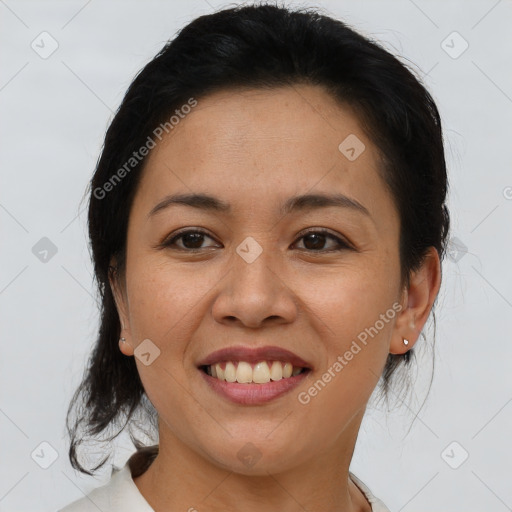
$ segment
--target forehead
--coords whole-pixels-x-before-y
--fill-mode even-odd
[[[138,200],[148,212],[163,195],[173,193],[206,192],[224,199],[236,208],[262,207],[268,202],[280,204],[289,196],[311,192],[339,192],[353,196],[377,216],[379,208],[393,207],[379,173],[379,153],[363,131],[356,116],[348,106],[343,107],[319,86],[294,85],[275,89],[221,91],[198,100],[197,106],[176,125],[151,152],[146,163],[138,193]]]

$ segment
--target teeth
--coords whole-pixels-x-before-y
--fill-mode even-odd
[[[272,364],[270,371],[270,378],[275,381],[283,378],[283,368],[281,363],[275,360]]]
[[[207,367],[207,373],[212,376],[220,380],[224,380],[228,382],[249,383],[263,384],[272,381],[276,381],[298,375],[302,372],[303,368],[299,367],[295,367],[289,362],[283,363],[279,361],[273,361],[270,366],[266,361],[259,362],[253,366],[247,362],[241,361],[236,365],[232,362],[227,362],[223,370],[221,362]]]
[[[225,369],[225,373],[224,377],[227,382],[235,382],[236,380],[236,369],[233,363],[229,361],[226,365]]]
[[[266,362],[257,363],[252,371],[252,382],[257,383],[265,383],[270,382],[271,378],[270,370]]]
[[[236,372],[236,379],[238,383],[251,383],[253,376],[253,372],[251,367],[249,363],[243,362],[239,362]]]

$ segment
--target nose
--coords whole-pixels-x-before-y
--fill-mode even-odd
[[[213,304],[212,313],[217,322],[227,324],[236,324],[251,328],[258,328],[268,324],[284,324],[293,322],[297,318],[298,302],[294,293],[282,272],[275,256],[267,246],[253,262],[247,262],[235,252],[233,266],[221,282],[222,287]]]

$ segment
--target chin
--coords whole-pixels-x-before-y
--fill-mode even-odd
[[[305,462],[304,457],[304,451],[301,456],[297,451],[297,444],[292,442],[280,445],[275,440],[271,440],[255,436],[251,439],[246,435],[243,440],[232,439],[230,443],[213,452],[209,449],[209,454],[211,462],[219,467],[238,474],[250,476],[267,476],[271,474],[281,473]]]

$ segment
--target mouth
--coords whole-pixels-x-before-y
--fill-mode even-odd
[[[258,349],[252,349],[244,347],[232,347],[214,352],[198,364],[198,368],[212,391],[237,404],[253,405],[265,403],[277,398],[290,391],[300,383],[312,370],[311,365],[291,352],[277,347],[265,347]]]

